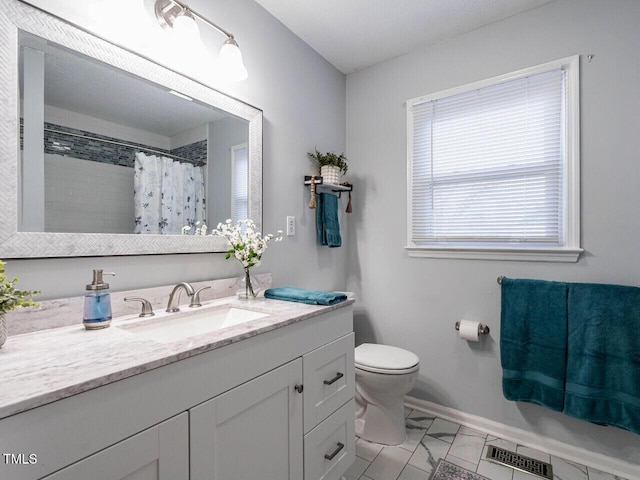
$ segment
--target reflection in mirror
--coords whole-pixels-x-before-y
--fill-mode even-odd
[[[205,218],[211,228],[243,207],[242,214],[262,227],[262,111],[250,105],[95,36],[84,30],[17,0],[2,0],[6,8],[0,9],[0,41],[4,54],[0,56],[0,115],[4,141],[0,145],[0,183],[4,186],[0,199],[0,259],[222,252],[229,250],[226,239],[213,236],[189,236],[169,234],[166,229],[158,234],[134,234],[138,216],[141,233],[146,220],[136,210],[135,161],[140,155],[171,158],[181,164],[203,165],[204,193],[200,201],[201,210],[188,208],[186,216],[184,203],[177,209],[183,218],[173,222],[180,224],[187,218]],[[156,218],[148,221],[149,228],[159,229],[166,223],[161,209]],[[122,187],[107,172],[126,172],[128,187]],[[119,203],[126,214],[110,208]],[[171,90],[192,100],[170,94]]]
[[[249,122],[185,95],[26,32],[19,30],[20,112],[20,147],[18,232],[181,234],[183,226],[200,222],[212,226],[228,218],[248,218],[249,171],[248,152]]]

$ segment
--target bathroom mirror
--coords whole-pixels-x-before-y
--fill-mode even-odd
[[[0,58],[2,91],[7,97],[1,106],[6,131],[0,159],[3,194],[0,209],[0,258],[124,255],[171,253],[222,252],[228,248],[224,238],[181,235],[182,226],[199,220],[211,227],[228,218],[250,218],[261,227],[262,213],[262,111],[94,36],[52,16],[16,1],[8,0],[8,8],[0,14],[0,34],[9,54]],[[160,205],[156,200],[167,197],[195,203]],[[196,194],[184,186],[196,182]],[[162,185],[145,183],[162,177]],[[181,213],[167,222],[172,211]]]

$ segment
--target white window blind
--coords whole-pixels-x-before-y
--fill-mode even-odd
[[[549,70],[495,83],[453,94],[410,101],[409,124],[409,239],[412,246],[454,245],[492,248],[517,245],[563,247],[567,245],[567,129],[568,125],[567,96],[567,69],[557,67]]]
[[[248,153],[246,144],[233,146],[231,150],[232,156],[232,219],[234,223],[240,220],[248,218]]]

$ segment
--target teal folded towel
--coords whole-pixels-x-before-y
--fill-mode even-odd
[[[317,195],[316,222],[318,243],[322,245],[326,245],[330,247],[341,247],[341,241],[340,228],[338,218],[338,199],[336,195],[323,192]]]
[[[264,293],[265,298],[309,304],[316,305],[333,305],[347,300],[347,295],[339,292],[331,292],[315,290],[309,290],[296,287],[286,286],[267,289]]]
[[[530,402],[545,406],[556,411],[562,411],[564,404],[564,390],[566,363],[567,325],[567,284],[563,283],[538,280],[502,278],[502,282],[500,350],[503,373],[502,385],[504,397],[509,400]]]
[[[571,284],[569,288],[568,305],[568,354],[566,378],[565,414],[596,423],[616,426],[640,434],[640,288],[617,285],[589,284]]]

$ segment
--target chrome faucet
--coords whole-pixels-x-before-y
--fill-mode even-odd
[[[185,282],[181,282],[176,284],[171,293],[169,299],[167,307],[166,312],[177,312],[181,310],[178,308],[181,290],[184,289],[189,296],[193,296],[195,292],[193,288],[189,283]]]

